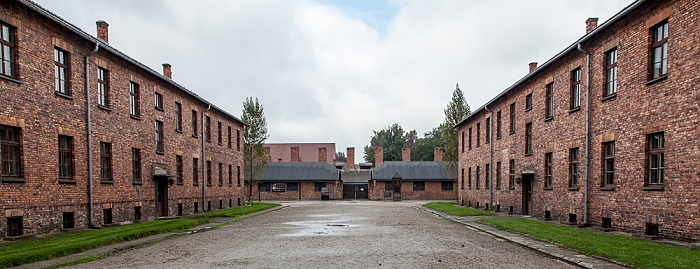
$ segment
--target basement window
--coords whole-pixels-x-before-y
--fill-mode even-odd
[[[500,205],[497,205],[496,208],[496,212],[500,212]]]
[[[569,216],[568,222],[572,224],[578,223],[577,219],[577,215],[575,214],[570,213]]]
[[[8,226],[7,232],[7,236],[10,237],[20,236],[23,235],[22,217],[8,217],[7,220],[7,228]]]
[[[544,214],[545,221],[546,220],[550,220],[551,218],[551,212],[550,210],[546,210]]]
[[[223,201],[221,200],[219,200],[219,208],[223,208]]]
[[[609,218],[603,217],[602,220],[602,227],[608,229],[612,228],[612,222],[611,218]]]
[[[177,215],[180,216],[184,215],[183,214],[183,205],[182,203],[178,203],[178,211]]]
[[[654,236],[658,236],[659,234],[659,224],[647,223],[646,222],[645,235]]]
[[[110,208],[108,209],[103,209],[103,223],[106,224],[110,224],[113,222],[112,215],[112,209]]]
[[[140,221],[142,219],[141,208],[140,206],[136,206],[135,208],[134,206],[134,220],[136,221]],[[181,207],[181,204],[178,205]]]
[[[62,213],[63,223],[63,229],[70,229],[75,228],[74,217],[74,212],[64,212]]]
[[[478,202],[476,202],[476,208],[479,208],[480,207],[480,203]]]
[[[514,207],[513,206],[509,206],[509,213],[512,214],[514,213]]]
[[[207,201],[207,211],[211,211],[211,201]]]
[[[194,212],[199,212],[199,209],[198,202],[194,202]]]

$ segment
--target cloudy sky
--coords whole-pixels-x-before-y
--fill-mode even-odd
[[[526,74],[529,61],[543,63],[584,35],[586,18],[598,16],[600,24],[630,4],[633,0],[534,0],[530,1],[502,0],[445,1],[437,0],[251,0],[247,1],[193,0],[34,0],[39,4],[91,34],[96,35],[95,20],[106,20],[109,24],[109,44],[160,73],[164,62],[172,64],[173,80],[232,114],[240,117],[243,101],[250,96],[256,97],[264,106],[270,134],[269,142],[334,142],[338,151],[355,146],[357,162],[362,160],[362,148],[368,144],[373,131],[398,123],[406,130],[416,130],[421,136],[443,121],[443,113],[457,82],[472,109],[479,107]]]

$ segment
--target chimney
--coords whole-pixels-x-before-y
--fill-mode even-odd
[[[318,162],[327,162],[327,148],[325,147],[319,147],[318,152]]]
[[[109,24],[106,22],[102,20],[98,20],[96,23],[97,27],[97,37],[102,40],[106,43],[110,43],[108,41],[108,30]]]
[[[171,68],[172,66],[168,63],[164,63],[162,64],[163,68],[163,75],[168,78],[171,79],[172,79],[172,73]]]
[[[529,64],[529,73],[532,73],[535,69],[536,71],[537,65],[539,63],[535,62],[532,62],[530,63]]]
[[[597,27],[598,18],[591,17],[586,20],[586,34],[587,34],[596,29]]]
[[[375,167],[376,167],[380,166],[383,162],[384,161],[383,156],[383,147],[375,147]]]
[[[402,151],[402,161],[407,162],[409,162],[411,158],[411,152],[410,148],[403,148]]]
[[[443,160],[443,151],[441,147],[435,147],[434,150],[434,161],[439,162]]]
[[[299,147],[291,147],[291,162],[300,162],[299,155]]]
[[[353,147],[348,147],[346,152],[346,168],[353,169],[355,168],[355,148]]]

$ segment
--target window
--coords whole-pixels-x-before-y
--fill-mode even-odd
[[[228,185],[231,186],[232,186],[232,181],[233,177],[232,170],[232,165],[229,164],[228,167]]]
[[[54,48],[55,74],[55,92],[67,95],[71,95],[69,81],[69,53],[59,48]]]
[[[393,191],[394,189],[394,187],[393,182],[389,181],[390,182],[385,182],[385,191]]]
[[[59,172],[59,179],[69,179],[69,180],[73,178],[73,165],[72,161],[73,155],[73,141],[72,137],[60,135],[59,134],[58,138]]]
[[[275,192],[284,192],[285,190],[285,184],[283,183],[274,183],[272,186],[272,191]]]
[[[480,123],[477,123],[476,128],[476,146],[479,147],[480,147]]]
[[[618,59],[617,54],[617,50],[616,48],[609,51],[605,54],[605,67],[606,71],[605,76],[605,88],[603,96],[606,97],[615,94],[617,91],[617,86],[618,76],[617,72],[618,70],[617,65]]]
[[[259,183],[259,192],[269,192],[271,188],[270,185],[271,184],[266,182],[263,182]]]
[[[553,83],[550,83],[546,85],[546,91],[545,116],[546,120],[554,117],[554,94]]]
[[[315,182],[314,185],[314,191],[316,192],[320,192],[322,188],[325,188],[326,187],[326,183],[324,182]]]
[[[612,141],[603,143],[603,169],[604,177],[603,186],[610,186],[614,185],[614,175],[615,149],[615,145],[614,141]]]
[[[468,149],[471,150],[472,148],[472,128],[470,127],[468,131],[469,133],[468,145]]]
[[[501,111],[499,110],[497,113],[497,135],[497,139],[500,139],[501,137],[501,129],[502,123],[501,119],[502,119],[501,115]]]
[[[22,217],[8,217],[7,220],[7,236],[10,237],[20,236],[23,235],[23,228]]]
[[[500,189],[501,187],[501,179],[502,167],[501,162],[497,162],[496,173],[496,189]]]
[[[545,178],[544,187],[547,188],[552,188],[553,178],[553,153],[550,152],[545,154]]]
[[[157,92],[155,94],[155,101],[154,99],[155,108],[158,110],[164,110],[163,105],[163,95]]]
[[[141,208],[140,206],[136,206],[135,208],[134,206],[134,220],[136,221],[140,221],[142,219]]]
[[[207,186],[212,186],[212,170],[211,161],[207,160],[206,163],[206,182]]]
[[[526,143],[525,154],[528,155],[532,154],[532,123],[527,123],[526,126],[526,135],[525,133],[526,138],[525,139]]]
[[[230,148],[232,147],[232,143],[231,138],[232,138],[231,134],[231,130],[232,130],[230,126],[227,126],[227,147]]]
[[[218,163],[218,177],[219,181],[218,182],[218,186],[221,187],[223,186],[223,165],[222,163]]]
[[[515,187],[515,161],[516,160],[512,159],[510,160],[509,161],[509,189],[514,189]]]
[[[112,181],[112,167],[111,163],[112,159],[111,148],[111,144],[104,142],[100,142],[100,177],[101,181],[110,182]]]
[[[479,189],[480,187],[480,168],[478,165],[476,168],[476,179],[475,183],[476,189]]]
[[[579,148],[573,148],[569,150],[570,156],[570,185],[571,187],[575,187],[579,185]]]
[[[485,142],[486,144],[490,143],[491,133],[491,121],[490,117],[487,117],[485,123]]]
[[[461,133],[461,152],[464,153],[465,151],[465,133],[463,130]]]
[[[668,70],[667,71],[668,50],[667,52],[668,42],[668,20],[661,23],[651,28],[652,33],[651,56],[651,79],[655,79],[666,75]]]
[[[298,183],[296,182],[289,182],[291,183],[286,183],[287,191],[290,192],[297,192],[298,190]]]
[[[155,121],[156,141],[156,152],[159,153],[164,153],[164,139],[163,126],[163,122],[159,121]]]
[[[75,212],[62,212],[63,225],[62,226],[63,229],[70,229],[75,228],[74,213]]]
[[[240,151],[240,144],[241,146],[240,140],[241,142],[240,137],[240,130],[237,129],[236,132],[236,136],[237,148],[236,146],[237,151]]]
[[[532,109],[532,93],[526,95],[525,110],[526,111],[528,111]]]
[[[664,156],[665,146],[664,133],[660,132],[649,135],[648,139],[649,143],[648,151],[649,155],[648,176],[648,184],[664,184]]]
[[[142,182],[141,173],[141,158],[140,149],[136,148],[132,148],[132,179],[134,183],[140,183]]]
[[[490,180],[491,182],[490,174],[491,176],[490,164],[486,164],[485,167],[485,174],[484,187],[485,189],[489,189],[490,187]]]
[[[176,155],[176,180],[178,185],[180,185],[184,184],[183,175],[183,160],[182,156],[178,155]]]
[[[217,122],[217,136],[218,138],[217,143],[218,145],[222,145],[222,139],[223,141],[222,134],[222,126],[221,122]]]
[[[108,108],[110,106],[109,99],[109,71],[103,68],[98,67],[97,76],[98,76],[97,80],[98,86],[98,105]]]
[[[241,171],[240,166],[237,166],[237,186],[241,187]]]
[[[453,191],[453,182],[442,182],[441,185],[441,190],[444,191]]]
[[[175,105],[175,130],[178,132],[182,132],[182,107],[180,103],[176,102]]]
[[[580,108],[580,97],[581,75],[581,69],[579,68],[574,69],[576,70],[571,71],[571,82],[570,105],[570,109],[573,109]]]
[[[134,82],[130,82],[130,110],[131,116],[135,117],[139,117],[140,115],[139,100],[139,84],[138,84]]]
[[[199,186],[198,175],[199,177],[198,166],[198,158],[193,158],[192,167],[192,171],[193,185],[197,186],[198,184]]]
[[[514,134],[516,130],[516,126],[515,107],[515,103],[512,103],[510,106],[510,131],[509,129],[510,134]]]
[[[425,191],[425,182],[419,181],[415,182],[413,182],[413,191]]]
[[[465,187],[465,177],[464,172],[465,174],[465,170],[463,167],[461,170],[461,189],[463,190],[465,189],[464,185]]]
[[[211,118],[208,116],[206,116],[205,119],[205,137],[207,142],[211,141],[211,127],[210,129]]]
[[[192,135],[193,137],[197,137],[198,135],[198,131],[197,116],[197,112],[196,110],[192,110]]]
[[[15,28],[8,25],[0,21],[0,29],[1,27],[0,36],[0,59],[3,61],[0,65],[0,74],[10,77],[16,77],[16,73],[14,69],[15,65],[15,41],[14,36]]]
[[[105,225],[110,224],[112,224],[113,220],[112,208],[106,208],[104,209],[103,210],[103,222]]]
[[[468,169],[468,188],[471,189],[472,185],[472,169],[470,166]]]

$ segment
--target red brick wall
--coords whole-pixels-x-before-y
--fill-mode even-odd
[[[334,143],[268,143],[264,145],[270,149],[270,162],[276,162],[280,159],[284,162],[292,162],[291,155],[292,157],[292,147],[298,147],[299,151],[299,158],[298,162],[318,162],[320,158],[319,153],[319,149],[326,148],[326,160],[325,162],[332,163],[335,158],[335,153],[336,151]]]
[[[457,197],[457,185],[455,184],[452,191],[442,191],[442,182],[431,182],[429,181],[425,182],[425,191],[413,191],[413,182],[403,180],[401,188],[401,196],[402,200],[455,200]],[[392,200],[392,197],[384,198],[384,191],[394,191],[392,190],[386,190],[384,181],[371,180],[369,184],[369,190],[368,195],[370,200]]]
[[[700,179],[700,151],[697,143],[700,139],[698,79],[700,70],[694,60],[700,55],[700,49],[694,45],[695,27],[698,23],[699,3],[692,1],[650,1],[584,43],[583,48],[592,53],[591,66],[590,212],[589,221],[592,225],[601,225],[603,217],[611,217],[613,229],[644,234],[646,223],[660,224],[660,235],[667,237],[700,239]],[[535,171],[532,216],[543,217],[546,210],[551,211],[551,219],[566,222],[570,213],[576,214],[578,223],[584,221],[585,143],[586,58],[584,53],[573,51],[536,74],[487,107],[494,112],[494,163],[491,171],[496,171],[496,162],[501,161],[503,188],[494,190],[493,202],[504,211],[513,206],[517,214],[522,212],[522,185],[516,185],[512,191],[508,187],[508,160],[516,159],[516,177],[522,177],[522,170]],[[666,18],[669,23],[669,76],[659,81],[648,82],[650,26]],[[459,200],[474,205],[478,202],[482,208],[489,200],[489,190],[484,188],[484,167],[489,161],[488,143],[460,152],[460,169],[481,167],[481,186],[461,189],[460,183]],[[647,162],[647,135],[655,132],[664,132],[666,141],[664,190],[645,190]],[[603,99],[605,53],[615,46],[618,51],[618,91],[615,97]],[[615,189],[602,189],[602,142],[615,141]],[[569,111],[570,71],[581,66],[582,76],[581,110]],[[575,147],[580,149],[580,187],[569,189],[569,149]],[[555,114],[553,120],[544,120],[545,84],[554,82]],[[551,189],[544,189],[545,155],[548,151],[553,154],[553,184]],[[490,116],[483,110],[459,126],[459,131],[468,134],[468,129]],[[533,154],[525,155],[525,125],[528,121],[533,123]],[[509,134],[509,104],[516,102],[516,133]],[[495,114],[502,110],[502,138],[496,139]],[[525,94],[533,94],[533,109],[525,112]],[[472,171],[472,183],[476,173]],[[469,178],[465,175],[465,185]]]

